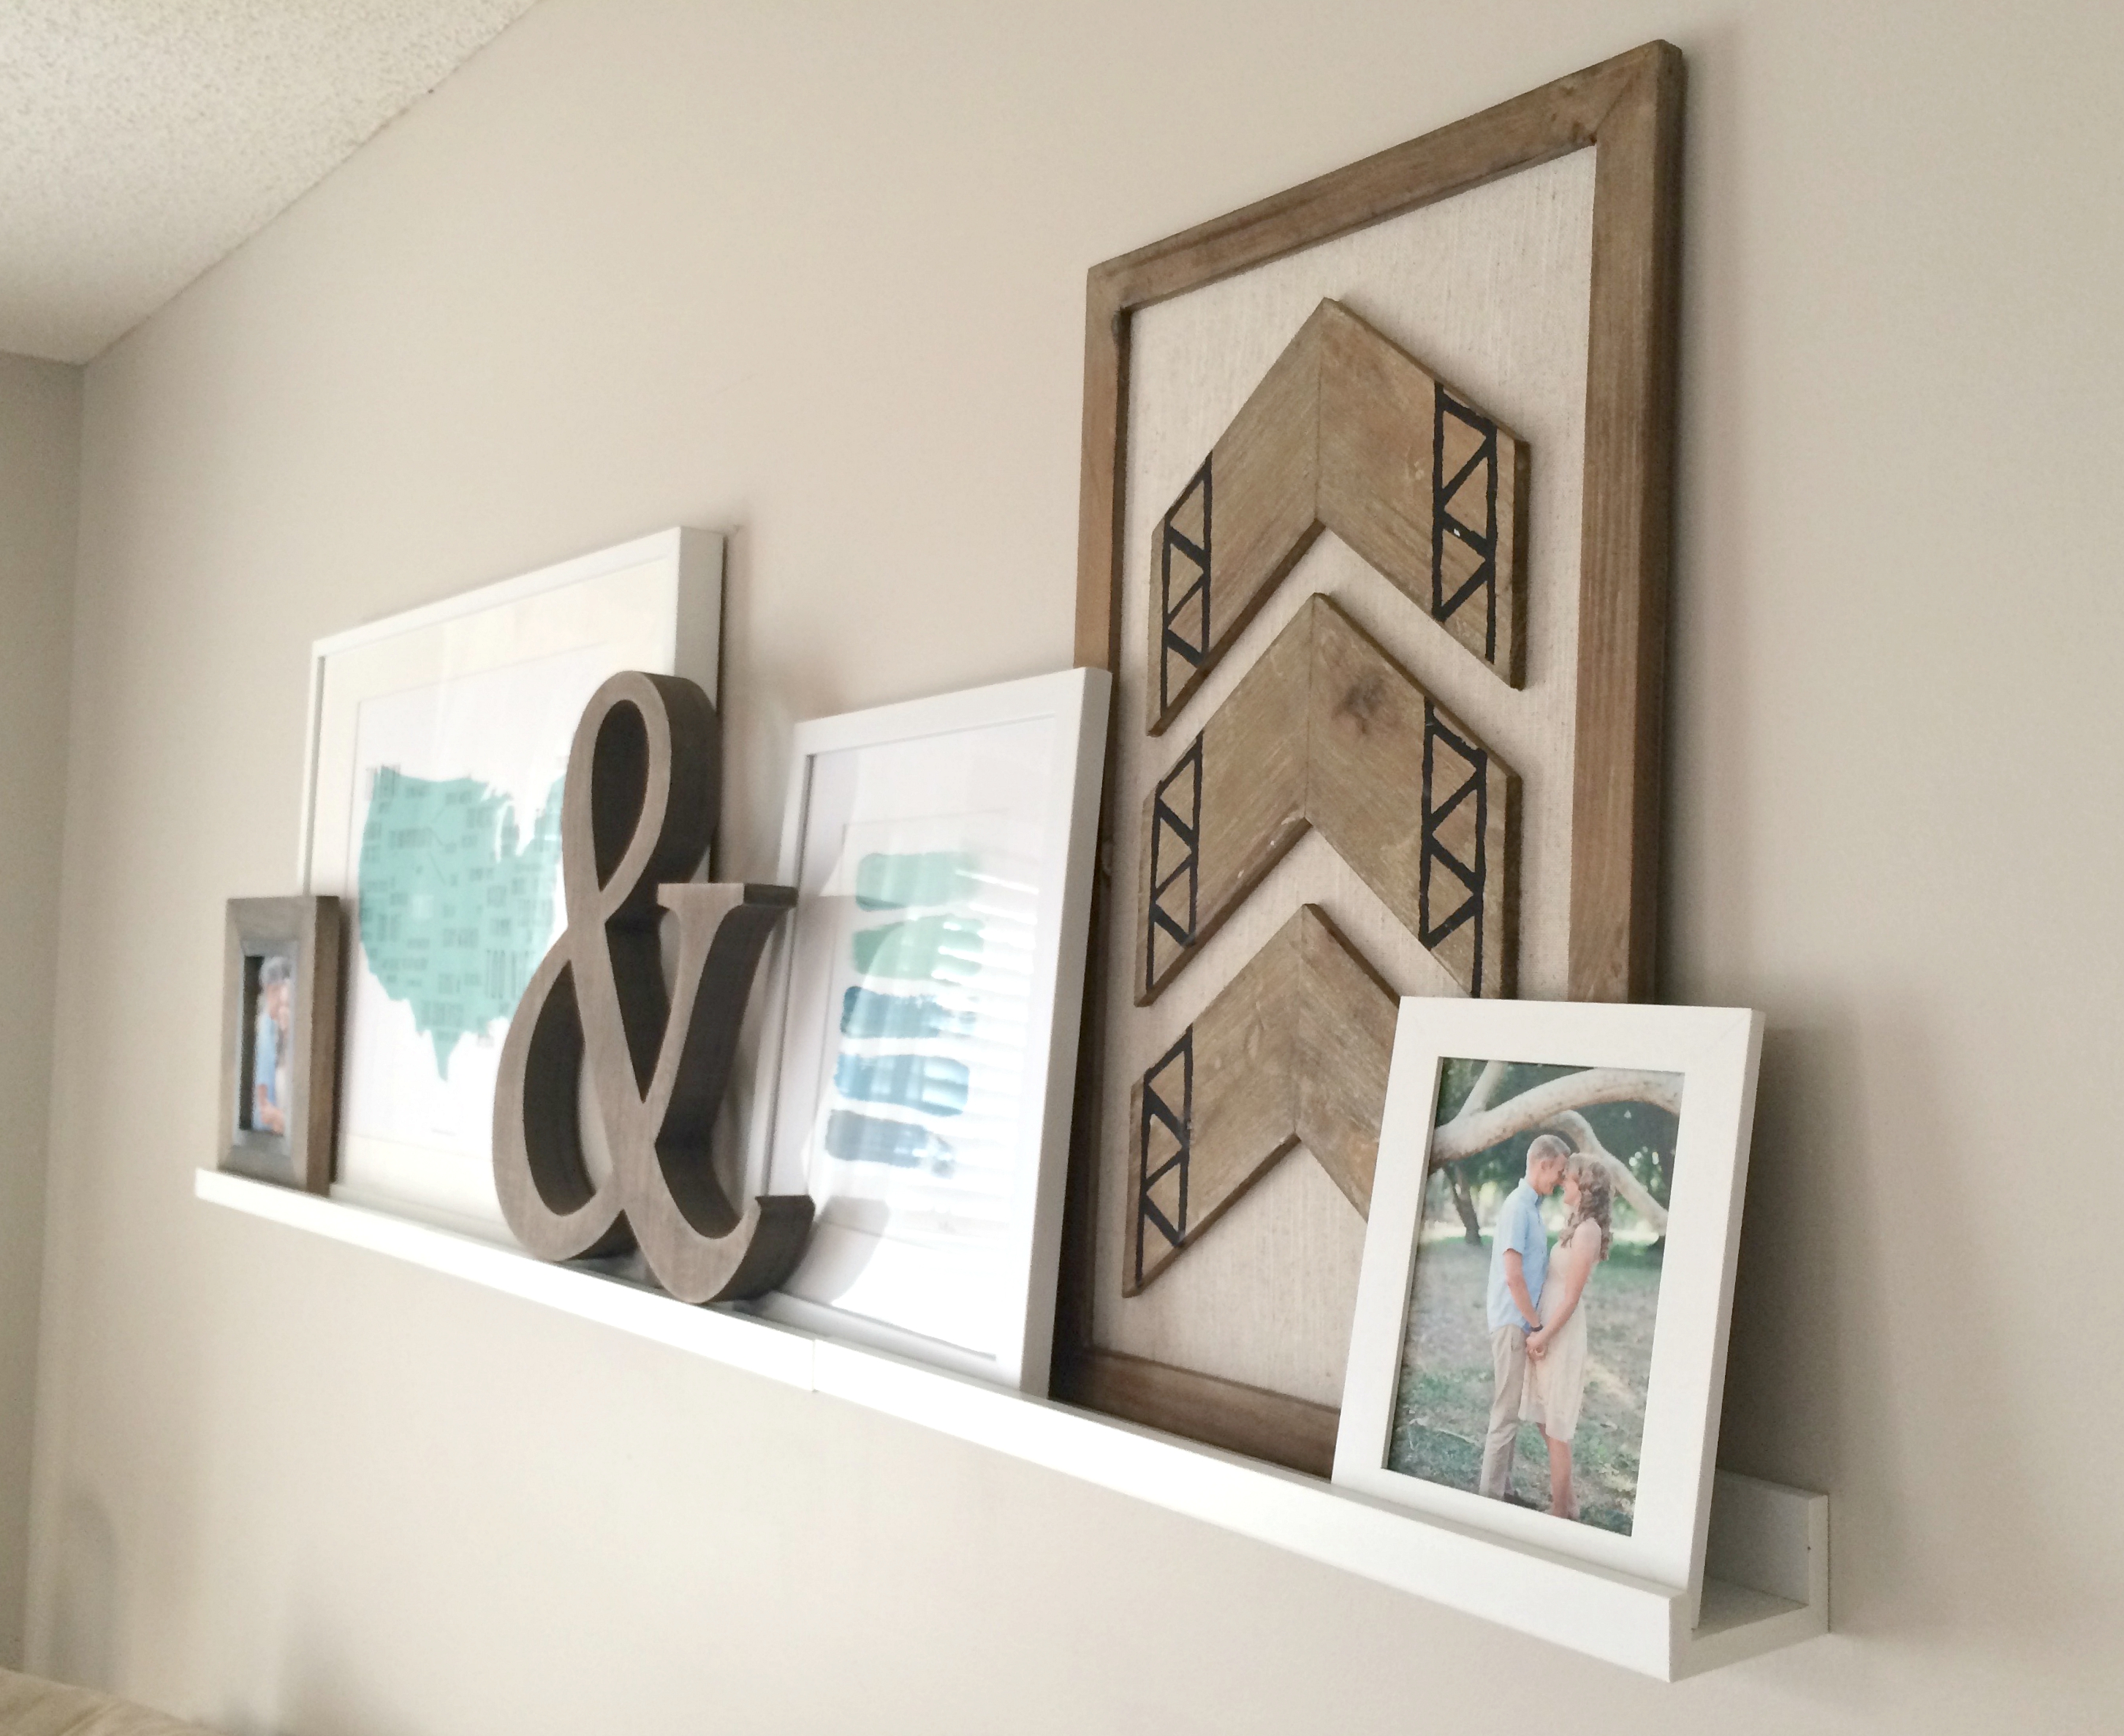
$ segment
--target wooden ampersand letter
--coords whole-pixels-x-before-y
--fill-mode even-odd
[[[638,1244],[654,1277],[680,1300],[703,1302],[757,1296],[779,1283],[801,1254],[815,1209],[808,1195],[765,1196],[739,1206],[711,1161],[711,1131],[730,1076],[746,993],[768,935],[796,895],[788,887],[689,883],[709,844],[719,785],[717,717],[702,689],[684,679],[628,671],[607,680],[588,703],[572,742],[562,807],[562,867],[567,925],[528,984],[503,1046],[496,1088],[493,1143],[497,1191],[508,1226],[531,1253],[549,1260],[617,1254]],[[585,1055],[612,1163],[609,1175],[594,1183],[583,1156],[578,1085]],[[660,959],[661,911],[677,922],[677,970],[668,993]]]

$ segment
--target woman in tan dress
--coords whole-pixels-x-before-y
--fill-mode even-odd
[[[1575,1521],[1580,1515],[1573,1484],[1572,1442],[1581,1412],[1588,1355],[1588,1324],[1583,1296],[1595,1266],[1607,1258],[1612,1241],[1612,1185],[1607,1174],[1594,1160],[1575,1154],[1566,1165],[1561,1185],[1570,1216],[1550,1257],[1539,1301],[1542,1324],[1527,1339],[1529,1365],[1520,1415],[1542,1426],[1550,1461],[1551,1513]]]

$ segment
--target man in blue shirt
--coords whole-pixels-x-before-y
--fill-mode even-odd
[[[1482,1496],[1500,1499],[1508,1498],[1527,1362],[1525,1335],[1540,1324],[1539,1306],[1549,1250],[1539,1202],[1556,1188],[1572,1152],[1567,1144],[1555,1135],[1544,1134],[1530,1142],[1524,1179],[1506,1198],[1494,1226],[1487,1288],[1487,1320],[1492,1351],[1494,1390],[1478,1488]]]

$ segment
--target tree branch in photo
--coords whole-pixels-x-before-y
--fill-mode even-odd
[[[1468,1096],[1456,1112],[1455,1120],[1473,1116],[1487,1108],[1510,1065],[1505,1061],[1493,1059],[1487,1061]]]
[[[1459,1114],[1433,1133],[1428,1164],[1432,1169],[1476,1155],[1525,1131],[1556,1126],[1567,1127],[1576,1145],[1601,1162],[1615,1180],[1617,1191],[1663,1236],[1667,1214],[1612,1153],[1608,1153],[1577,1111],[1595,1103],[1641,1102],[1680,1115],[1680,1093],[1671,1075],[1628,1069],[1592,1067],[1540,1084],[1493,1108],[1487,1104],[1503,1067],[1495,1061],[1487,1065]]]
[[[1478,1154],[1520,1133],[1541,1127],[1562,1111],[1599,1103],[1640,1102],[1680,1114],[1680,1094],[1671,1075],[1628,1069],[1592,1067],[1535,1085],[1495,1108],[1482,1108],[1471,1116],[1464,1111],[1435,1131],[1430,1156],[1431,1168]]]

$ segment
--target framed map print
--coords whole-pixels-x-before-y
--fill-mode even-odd
[[[306,890],[341,897],[349,936],[336,1194],[506,1236],[491,1173],[493,1093],[500,1045],[526,981],[563,925],[559,822],[571,741],[585,703],[608,677],[625,669],[688,675],[715,699],[720,637],[722,539],[676,528],[319,641],[313,648],[311,753],[301,874]]]

